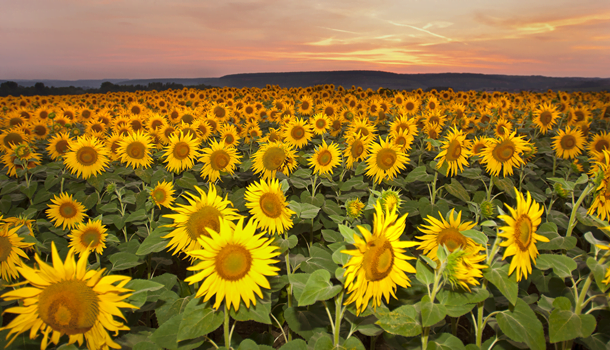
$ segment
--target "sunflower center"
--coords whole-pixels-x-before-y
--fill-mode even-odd
[[[322,150],[318,155],[317,159],[318,163],[322,166],[326,166],[330,164],[332,161],[332,155],[330,151],[326,150]]]
[[[233,135],[229,134],[225,136],[224,142],[227,144],[233,144],[235,141],[235,139]]]
[[[188,236],[193,240],[195,240],[202,235],[204,236],[211,237],[206,228],[209,228],[215,232],[219,232],[220,228],[220,222],[221,212],[217,209],[211,206],[204,206],[196,212],[192,213],[186,224]]]
[[[315,124],[317,129],[322,129],[326,127],[326,121],[323,119],[318,119]]]
[[[11,144],[18,144],[24,141],[23,137],[20,134],[16,133],[9,133],[5,136],[4,140],[4,144],[7,148],[11,146]]]
[[[215,263],[216,271],[222,279],[230,281],[237,281],[244,277],[250,270],[252,266],[252,254],[244,247],[237,244],[229,244],[222,248],[215,258]]]
[[[261,209],[265,215],[269,217],[274,219],[278,217],[282,214],[283,204],[281,198],[279,198],[277,194],[273,193],[265,193],[260,197],[259,204]]]
[[[304,110],[308,110],[310,107],[310,103],[307,101],[303,101],[301,105],[301,109]]]
[[[467,243],[466,239],[456,228],[450,227],[448,228],[444,228],[438,235],[437,241],[439,246],[444,244],[450,252],[454,252],[453,251],[459,248],[464,248]]]
[[[452,140],[447,149],[446,156],[447,161],[449,161],[453,162],[458,160],[461,154],[461,143],[457,140]]]
[[[46,127],[45,127],[41,125],[38,125],[34,127],[34,133],[38,135],[38,136],[42,136],[46,135],[47,131]]]
[[[77,214],[77,209],[73,202],[66,202],[68,203],[63,203],[59,208],[59,215],[65,219],[69,219],[73,217]]]
[[[377,154],[376,159],[376,163],[378,167],[385,171],[389,170],[390,169],[395,165],[397,158],[397,156],[396,151],[386,148],[382,148]]]
[[[190,153],[190,147],[188,143],[186,142],[180,141],[175,144],[173,151],[173,155],[176,159],[181,160],[182,160],[188,157]]]
[[[585,116],[583,112],[581,111],[575,111],[574,114],[576,118],[576,121],[579,122],[584,120],[585,118]]]
[[[296,125],[298,126],[293,127],[291,131],[291,136],[296,140],[298,140],[302,139],[305,135],[305,131],[303,127]]]
[[[357,134],[359,131],[361,134],[361,135],[366,137],[367,136],[370,134],[369,130],[365,127],[361,127],[363,126],[359,127],[354,131],[354,134]]]
[[[564,135],[561,139],[560,144],[562,149],[566,150],[570,150],[574,148],[576,144],[576,138],[572,135]]]
[[[432,101],[429,103],[429,109],[434,110],[436,107],[436,103]]]
[[[334,114],[334,110],[331,106],[325,108],[324,113],[328,116],[332,116]]]
[[[540,121],[543,126],[547,126],[552,122],[553,118],[553,116],[551,112],[547,111],[543,111],[540,115]]]
[[[391,243],[382,237],[367,243],[367,250],[364,254],[362,266],[364,267],[366,278],[370,281],[378,281],[388,276],[392,269],[393,265],[394,255]]]
[[[492,154],[495,159],[499,162],[504,163],[510,160],[515,152],[515,146],[513,142],[509,140],[505,140],[497,145],[494,149]]]
[[[71,335],[81,334],[90,330],[96,323],[99,312],[99,298],[93,289],[87,286],[84,281],[76,280],[65,280],[52,284],[45,288],[39,296],[38,311],[40,317],[44,323],[50,326],[53,330]]]
[[[406,143],[406,139],[405,137],[401,135],[402,136],[400,136],[395,140],[395,144],[402,146],[404,146]]]
[[[145,157],[146,153],[146,148],[144,144],[140,142],[131,142],[126,148],[126,152],[129,157],[135,159],[142,159]]]
[[[225,117],[226,113],[225,109],[223,107],[217,106],[214,109],[214,114],[217,118],[221,119]]]
[[[517,244],[522,251],[526,251],[529,247],[531,238],[532,228],[532,222],[530,218],[526,215],[522,215],[517,221],[515,225],[515,230],[514,234]]]
[[[131,109],[131,113],[137,115],[139,115],[141,112],[141,108],[138,106],[133,106]]]
[[[596,142],[594,147],[596,151],[602,153],[603,151],[604,150],[610,148],[610,143],[606,140],[602,139],[597,142]]]
[[[80,240],[81,239],[82,244],[87,247],[96,247],[99,245],[101,236],[99,231],[95,228],[91,228],[82,233]]]
[[[155,202],[160,203],[164,202],[167,196],[166,191],[160,188],[159,189],[155,189],[152,194],[152,196],[155,201]]]
[[[476,155],[480,154],[486,147],[485,144],[481,143],[478,143],[473,146],[473,153]]]
[[[152,129],[156,129],[162,126],[163,126],[163,122],[160,120],[153,120],[151,123],[151,127]]]
[[[361,140],[357,140],[352,144],[351,151],[352,157],[356,159],[360,157],[363,153],[364,151],[364,145],[362,141]]]
[[[76,158],[79,163],[84,166],[89,166],[93,165],[97,162],[98,158],[98,153],[96,149],[92,147],[88,146],[84,146],[77,151]]]
[[[12,250],[13,245],[12,245],[10,240],[8,237],[0,236],[0,262],[3,262],[7,260]]]
[[[415,105],[414,103],[409,101],[409,102],[406,103],[405,108],[409,111],[411,111],[415,109]]]
[[[210,164],[213,169],[217,171],[220,171],[224,169],[229,165],[230,161],[230,156],[226,151],[222,150],[218,150],[214,152],[213,152],[210,157]]]
[[[279,147],[271,147],[266,150],[262,158],[262,162],[264,167],[269,170],[276,170],[280,168],[284,161],[285,161],[286,157],[285,153],[283,149]]]

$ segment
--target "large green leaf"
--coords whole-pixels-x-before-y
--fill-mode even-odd
[[[586,338],[591,335],[596,325],[595,317],[587,314],[583,315],[577,315],[571,310],[554,309],[551,313],[549,319],[549,334],[550,342],[553,343],[570,340],[580,337]]]
[[[516,303],[518,294],[518,285],[516,281],[516,276],[515,272],[510,278],[507,272],[510,265],[506,264],[502,266],[494,265],[487,269],[483,273],[484,277],[491,283],[508,299],[510,303],[514,305]]]
[[[434,283],[434,271],[428,265],[423,263],[421,259],[418,259],[416,263],[416,276],[417,280],[426,285],[430,285],[430,284]]]
[[[378,319],[376,323],[386,331],[390,333],[407,337],[414,337],[422,333],[422,327],[418,320],[419,318],[419,313],[413,305],[406,305],[398,308],[393,311],[379,310],[375,313]]]
[[[230,310],[230,316],[234,319],[238,321],[255,321],[261,323],[268,324],[272,324],[272,321],[270,317],[271,311],[271,295],[266,289],[263,293],[263,298],[261,299],[257,297],[256,305],[250,303],[250,307],[246,307],[243,301],[240,304],[239,310],[236,312],[232,307]]]
[[[191,300],[187,305],[182,314],[182,320],[179,327],[177,335],[177,340],[179,341],[196,338],[207,334],[217,329],[224,322],[224,313],[216,311],[209,306],[208,303],[200,303],[201,299],[197,298]]]
[[[302,339],[296,339],[284,344],[281,348],[280,346],[280,350],[307,350],[307,343]]]
[[[471,199],[468,193],[461,183],[454,178],[451,179],[451,184],[445,185],[444,188],[445,189],[452,195],[465,202],[467,202]]]
[[[460,339],[448,333],[443,333],[439,336],[429,341],[428,345],[427,350],[439,350],[443,349],[450,350],[461,350],[466,349],[464,345]]]
[[[319,332],[326,332],[327,328],[330,324],[324,308],[320,304],[322,303],[317,303],[307,308],[287,308],[284,312],[284,317],[289,325],[290,329],[302,337],[307,339]]]
[[[339,293],[343,287],[342,285],[334,285],[330,281],[331,274],[326,270],[317,270],[310,275],[298,301],[298,306],[306,306],[314,304],[317,301],[330,299]]]
[[[546,269],[552,268],[554,273],[560,277],[565,278],[569,277],[573,274],[571,272],[577,268],[576,262],[571,258],[564,255],[544,254],[540,254],[536,260],[536,268],[543,270],[548,270]]]
[[[422,322],[422,326],[427,327],[431,326],[439,322],[444,319],[447,313],[446,309],[443,305],[431,302],[429,296],[423,296],[420,306]]]
[[[524,342],[530,349],[537,350],[542,350],[546,348],[544,334],[542,324],[538,319],[530,307],[521,299],[517,299],[515,306],[513,311],[507,310],[496,315],[496,319],[501,330],[511,339],[518,342]]]
[[[144,256],[152,253],[156,253],[164,250],[167,246],[168,240],[161,238],[168,234],[171,228],[162,226],[159,226],[153,230],[149,236],[147,236],[137,250],[136,255],[140,256]]]
[[[112,271],[119,271],[131,268],[139,265],[144,262],[139,260],[138,256],[127,252],[120,252],[109,256],[109,259],[112,264]]]

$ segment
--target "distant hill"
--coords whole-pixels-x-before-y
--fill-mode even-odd
[[[456,90],[485,90],[518,91],[523,90],[544,91],[548,89],[568,91],[596,91],[605,90],[610,91],[610,78],[585,78],[571,77],[561,78],[538,76],[522,76],[463,73],[413,74],[401,74],[378,71],[327,71],[321,72],[255,73],[226,75],[219,78],[211,78],[141,79],[133,80],[115,79],[66,81],[62,80],[14,80],[21,86],[33,86],[37,82],[42,82],[46,86],[65,87],[69,86],[98,89],[103,82],[110,82],[117,85],[141,85],[146,86],[150,83],[156,82],[165,84],[172,83],[187,86],[199,85],[203,84],[220,87],[255,87],[262,88],[269,84],[284,87],[302,87],[325,84],[331,84],[348,88],[353,85],[365,88],[376,89],[380,87],[399,90],[429,89],[433,88],[440,89],[452,88]],[[1,83],[7,80],[0,80]]]

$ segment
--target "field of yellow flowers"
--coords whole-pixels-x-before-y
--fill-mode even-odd
[[[0,98],[0,159],[4,167],[0,180],[0,342],[8,349],[238,349],[242,350],[419,349],[607,349],[610,344],[610,310],[608,306],[610,219],[610,94],[606,92],[484,92],[367,90],[326,85],[302,88],[235,88],[189,89],[146,92]]]

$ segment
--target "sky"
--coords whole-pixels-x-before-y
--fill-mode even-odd
[[[440,73],[444,72],[610,78],[610,0],[354,0],[346,1],[240,0],[236,1],[172,0],[0,0],[0,79],[131,79],[219,77],[227,74],[269,72],[352,70],[374,70],[401,73]]]

